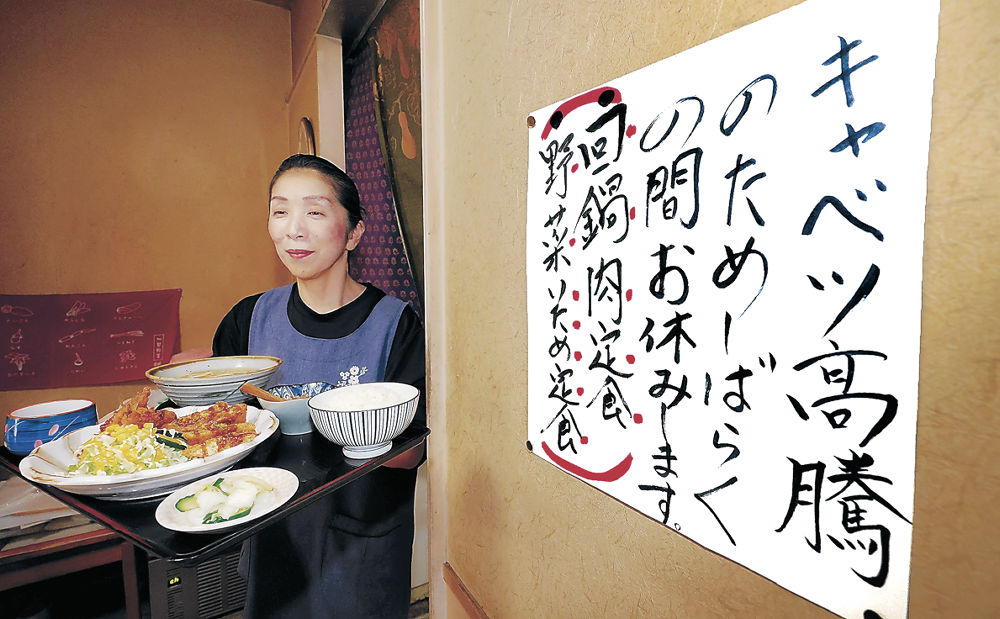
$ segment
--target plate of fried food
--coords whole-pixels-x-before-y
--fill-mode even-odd
[[[210,474],[229,469],[277,431],[278,421],[273,413],[244,404],[215,403],[209,406],[193,406],[174,409],[150,405],[151,389],[145,388],[96,424],[70,433],[54,441],[41,445],[20,461],[20,473],[30,481],[50,485],[70,493],[117,501],[137,500],[167,495],[181,486]]]

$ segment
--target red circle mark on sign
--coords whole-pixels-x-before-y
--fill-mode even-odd
[[[546,442],[542,441],[542,447],[546,455],[554,464],[567,471],[582,478],[594,481],[610,482],[618,480],[627,473],[634,459],[630,453],[616,465],[605,471],[591,471],[572,463],[553,452]]]
[[[576,96],[565,102],[557,108],[553,115],[559,114],[563,120],[572,111],[586,104],[597,102],[603,93],[610,90],[615,94],[609,103],[618,103],[622,101],[621,93],[617,89],[605,86],[602,86]],[[541,139],[546,139],[552,128],[552,117],[551,115],[545,126],[541,135]]]

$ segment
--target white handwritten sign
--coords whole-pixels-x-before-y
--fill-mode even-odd
[[[678,532],[838,614],[854,617],[904,617],[907,609],[914,477],[924,204],[938,2],[811,0],[769,18],[535,112],[529,121],[527,244],[529,447],[533,453]]]

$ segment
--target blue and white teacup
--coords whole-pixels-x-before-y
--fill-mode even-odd
[[[267,389],[271,394],[286,399],[286,401],[278,402],[260,401],[262,407],[272,411],[279,420],[279,428],[282,434],[291,435],[306,434],[312,432],[312,426],[308,403],[310,397],[335,388],[335,385],[325,382],[312,382],[308,383],[274,386]]]

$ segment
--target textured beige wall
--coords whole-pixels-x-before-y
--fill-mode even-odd
[[[440,574],[440,560],[448,560],[492,617],[822,617],[830,614],[739,566],[704,549],[552,467],[526,450],[525,192],[527,161],[526,115],[535,110],[796,4],[794,0],[693,1],[505,0],[468,2],[424,0],[426,196],[431,401],[432,575]],[[993,0],[943,0],[930,156],[911,609],[912,617],[984,617],[1000,615],[1000,547],[995,534],[995,506],[1000,498],[1000,467],[997,463],[1000,362],[998,208],[1000,158],[997,131],[1000,6]],[[432,580],[434,615],[462,616],[450,595]]]
[[[0,290],[6,293],[60,293],[182,288],[181,337],[184,348],[209,346],[218,320],[240,297],[272,287],[282,272],[266,232],[266,192],[270,176],[288,150],[286,102],[291,85],[289,11],[251,0],[94,0],[82,2],[0,0],[0,230]],[[135,383],[120,386],[0,392],[0,417],[17,406],[60,397],[91,397],[104,412],[138,389]]]
[[[296,76],[288,101],[288,123],[289,153],[305,152],[299,145],[299,134],[300,118],[309,118],[313,126],[314,136],[317,150],[320,142],[320,132],[318,55],[314,36],[313,41],[306,52],[300,72]]]
[[[910,597],[913,617],[1000,617],[1000,545],[996,530],[1000,488],[1000,318],[1000,166],[1000,78],[997,73],[1000,50],[1000,4],[992,0],[942,1],[936,74],[925,233],[924,277],[915,508]]]
[[[313,52],[312,48],[314,43],[313,38],[317,31],[329,4],[329,0],[289,0],[291,33],[290,38],[292,67],[293,75],[298,75]]]

